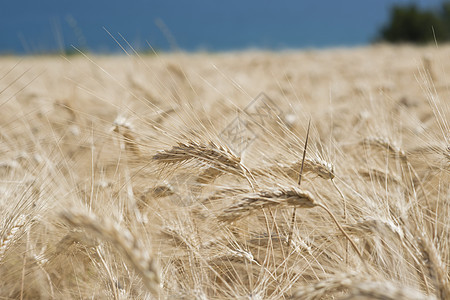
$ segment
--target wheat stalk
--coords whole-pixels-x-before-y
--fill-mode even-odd
[[[159,163],[170,164],[179,164],[194,160],[200,162],[203,166],[205,165],[209,167],[209,173],[218,171],[228,173],[235,174],[246,178],[253,190],[254,188],[254,179],[251,173],[241,162],[241,158],[237,156],[227,147],[211,141],[207,144],[204,144],[192,141],[189,141],[184,143],[180,142],[175,146],[168,150],[164,150],[160,151],[151,158]]]
[[[348,273],[346,274],[342,274],[314,283],[309,284],[296,289],[290,298],[291,299],[314,300],[319,299],[323,299],[327,296],[330,296],[339,292],[344,292],[348,290],[354,283],[358,279],[360,275],[356,273]]]
[[[160,151],[151,158],[161,163],[169,164],[180,163],[192,160],[197,160],[216,167],[221,170],[226,171],[233,171],[240,170],[240,158],[233,154],[227,147],[219,145],[211,141],[208,145],[192,141],[184,142],[180,142],[175,146],[168,150],[164,150]]]
[[[0,263],[2,262],[7,251],[11,246],[19,237],[25,230],[24,229],[28,222],[26,215],[21,214],[10,219],[0,231]]]
[[[400,286],[390,282],[372,282],[367,281],[363,282],[356,282],[350,286],[350,294],[339,299],[344,300],[373,299],[394,300],[432,300],[437,298],[431,296],[427,296],[418,291],[408,287],[404,286],[405,285]]]
[[[155,261],[150,256],[143,246],[132,234],[129,230],[120,227],[116,224],[111,222],[107,219],[101,221],[93,215],[77,212],[65,212],[60,216],[68,223],[75,227],[81,227],[87,229],[101,238],[111,243],[117,247],[131,264],[141,277],[146,287],[152,292],[157,294],[159,290],[160,280],[160,271],[159,271]]]
[[[428,274],[433,281],[439,299],[450,299],[450,285],[449,283],[447,269],[440,256],[436,248],[432,242],[428,238],[422,234],[422,236],[418,237],[417,240],[419,246],[422,253],[422,259],[424,267],[428,270]]]
[[[129,151],[138,157],[142,156],[141,155],[141,152],[135,136],[132,131],[133,129],[130,123],[126,121],[125,117],[119,116],[118,116],[114,122],[113,132],[115,132],[121,135],[122,135],[124,143],[125,143],[125,149]]]
[[[299,171],[302,165],[302,160],[299,160],[292,163],[276,163],[265,168],[259,168],[251,170],[254,175],[260,176],[264,176],[268,174],[280,174],[298,181]],[[322,178],[327,180],[332,179],[335,177],[334,165],[331,163],[319,158],[310,158],[306,157],[304,161],[303,172],[306,173],[312,173]]]
[[[354,224],[348,224],[343,226],[347,231],[353,234],[357,234],[360,236],[364,236],[368,234],[366,233],[378,234],[381,236],[385,234],[386,232],[390,232],[397,236],[402,241],[405,235],[403,231],[400,226],[396,225],[392,221],[388,221],[377,219],[370,218],[365,220],[360,221]]]
[[[382,149],[387,149],[395,157],[400,159],[403,168],[402,173],[403,177],[406,181],[405,183],[410,190],[410,191],[414,191],[414,185],[412,179],[406,172],[411,171],[413,175],[417,180],[422,190],[424,198],[428,208],[430,208],[430,204],[428,198],[426,189],[423,185],[422,181],[413,167],[409,162],[406,152],[399,147],[395,145],[387,139],[382,137],[370,137],[363,140],[361,144],[368,145],[378,147]]]
[[[395,184],[401,185],[402,184],[401,179],[397,178],[397,177],[386,172],[382,170],[374,168],[370,168],[369,170],[362,170],[358,171],[359,174],[365,178],[369,179],[370,180],[376,179],[380,182],[391,182]]]
[[[264,190],[259,192],[244,196],[242,198],[239,202],[223,210],[222,214],[217,217],[220,221],[233,222],[250,214],[254,210],[277,206],[305,208],[313,208],[317,205],[311,193],[299,189],[294,187],[289,188],[283,188],[271,190]]]
[[[382,149],[386,149],[394,155],[399,157],[401,160],[405,160],[406,162],[407,157],[406,153],[399,147],[397,146],[388,139],[384,137],[368,137],[364,139],[363,138],[362,144],[368,146],[374,146]]]

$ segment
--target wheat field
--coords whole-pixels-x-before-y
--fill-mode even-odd
[[[219,53],[182,53],[143,55],[101,56],[82,53],[74,56],[0,57],[0,299],[450,299],[450,59],[450,45],[422,47],[375,45],[363,48],[274,52],[254,51]]]

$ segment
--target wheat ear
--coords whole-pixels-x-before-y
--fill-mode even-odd
[[[428,271],[430,277],[433,281],[439,299],[450,299],[450,287],[445,265],[442,261],[436,248],[432,242],[426,237],[422,235],[422,236],[418,238],[418,244],[422,253],[422,257],[423,263],[425,267]]]
[[[27,219],[25,215],[22,214],[18,216],[11,218],[9,222],[6,222],[5,227],[0,230],[0,263],[1,263],[7,251],[11,246],[20,236],[24,232],[24,228],[27,224]]]
[[[361,253],[354,242],[345,231],[339,223],[334,215],[325,205],[318,203],[317,206],[320,207],[326,211],[330,216],[339,229],[350,243],[353,248],[358,255],[366,269],[367,270],[368,268],[366,262],[363,258],[363,257]]]
[[[399,158],[403,168],[403,172],[410,171],[412,172],[414,176],[417,180],[422,190],[423,196],[428,208],[430,208],[430,204],[428,199],[427,192],[424,187],[422,181],[419,177],[417,173],[409,162],[406,152],[399,147],[394,145],[388,140],[384,138],[380,137],[370,137],[363,140],[361,144],[375,146],[383,149],[387,149],[393,156]],[[406,183],[409,188],[413,189],[414,187],[411,178],[408,179]],[[403,177],[407,177],[406,174],[403,174]]]
[[[252,210],[277,206],[286,206],[304,208],[312,208],[318,206],[313,197],[309,192],[300,190],[300,189],[294,187],[290,188],[284,188],[272,190],[265,190],[245,196],[236,204],[225,209],[222,214],[218,216],[219,220],[228,222],[232,222],[237,220],[250,214]]]
[[[308,142],[310,129],[311,119],[310,119],[308,123],[307,133],[306,136],[305,143],[302,160],[301,165],[301,169],[300,167],[298,178],[298,186],[300,187],[304,168]],[[290,246],[293,232],[296,219],[296,208],[294,207],[291,219],[291,227],[288,237],[288,247]]]
[[[129,151],[138,157],[140,157],[141,153],[136,139],[132,131],[133,130],[131,124],[129,124],[122,116],[118,116],[114,122],[114,124],[113,131],[121,135],[122,135],[125,146],[125,149]]]
[[[330,296],[335,293],[348,290],[354,283],[358,278],[358,274],[354,273],[349,273],[347,274],[341,274],[328,279],[322,280],[316,283],[310,284],[297,289],[291,297],[291,299],[314,300],[323,299],[327,296]]]
[[[253,190],[255,181],[251,173],[246,166],[241,163],[241,158],[233,153],[229,148],[211,141],[207,144],[198,143],[193,141],[189,141],[184,143],[180,142],[175,146],[168,150],[164,150],[160,151],[151,158],[159,163],[170,164],[179,164],[194,160],[213,169],[227,173],[235,174],[244,177],[248,182]]]
[[[319,177],[327,180],[332,179],[335,177],[334,165],[331,163],[319,158],[312,158],[306,157],[304,161],[303,160],[299,160],[292,163],[277,163],[268,167],[264,168],[257,168],[252,170],[252,173],[259,176],[263,176],[266,174],[273,174],[280,173],[293,179],[298,181],[299,171],[303,163],[303,173],[311,173],[316,175]]]
[[[398,286],[393,284],[389,282],[371,282],[367,281],[353,284],[350,288],[350,295],[340,298],[342,300],[373,299],[394,300],[430,300],[435,299],[435,297],[427,296],[416,290],[403,286]]]

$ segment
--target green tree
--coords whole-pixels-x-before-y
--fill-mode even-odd
[[[443,22],[446,30],[447,30],[447,33],[450,33],[450,6],[450,2],[444,2],[441,9],[440,15]],[[449,35],[448,39],[450,39],[450,34]]]
[[[379,40],[395,43],[408,42],[422,44],[432,42],[436,39],[436,41],[445,41],[449,39],[450,35],[450,4],[445,2],[438,12],[434,12],[430,10],[420,10],[416,5],[412,4],[405,6],[400,6],[396,5],[391,8],[389,23],[381,28]]]

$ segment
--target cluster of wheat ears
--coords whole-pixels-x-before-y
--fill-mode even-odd
[[[0,85],[0,299],[406,299],[450,299],[450,112],[448,83],[446,55],[450,49],[375,46],[361,49],[275,53],[253,52],[214,54],[172,54],[144,56],[129,52],[124,57],[97,57],[82,55],[66,58],[51,57],[1,58]],[[250,119],[244,109],[262,90],[276,107],[267,106],[263,117]],[[233,138],[223,132],[239,116],[247,121],[233,131]]]

